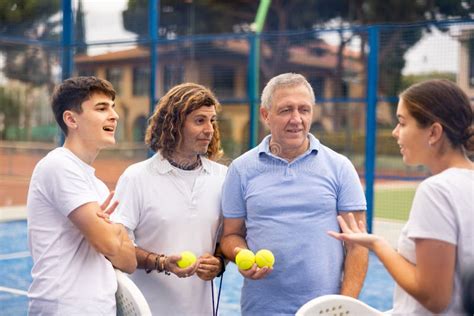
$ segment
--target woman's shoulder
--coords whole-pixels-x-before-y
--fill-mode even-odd
[[[459,168],[449,168],[435,175],[429,177],[420,183],[417,191],[429,191],[450,192],[453,190],[458,190],[463,191],[470,188],[474,188],[474,170],[465,169]]]

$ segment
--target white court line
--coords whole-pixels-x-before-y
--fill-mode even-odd
[[[16,289],[5,287],[0,286],[0,292],[5,292],[17,295],[27,296],[28,292],[26,291]]]
[[[17,259],[21,258],[30,257],[30,252],[28,251],[22,251],[24,252],[19,252],[8,254],[0,254],[0,261],[3,260]]]

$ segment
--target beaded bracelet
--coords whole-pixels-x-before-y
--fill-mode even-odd
[[[170,272],[167,270],[166,269],[165,265],[167,258],[167,256],[163,254],[160,254],[159,256],[159,260],[157,260],[156,267],[156,271],[157,269],[158,273],[164,272],[166,276],[167,275],[170,275]]]
[[[155,259],[154,261],[153,268],[149,269],[145,269],[145,272],[148,274],[155,270],[159,273],[163,272],[167,275],[170,275],[170,271],[166,270],[165,264],[167,259],[167,256],[163,254],[157,254],[153,252],[149,252],[146,257],[145,260],[145,265],[148,266],[148,260],[150,256],[151,255],[155,255]]]
[[[151,269],[145,269],[145,272],[148,274],[154,270],[158,269],[157,268],[159,257],[160,256],[155,253],[151,252],[149,252],[146,257],[145,260],[145,266],[148,266],[148,260],[151,254],[156,256],[155,258],[154,267]]]

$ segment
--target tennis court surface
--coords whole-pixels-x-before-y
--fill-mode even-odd
[[[30,271],[32,266],[32,261],[27,247],[26,220],[19,220],[0,223],[0,315],[26,315],[28,302],[26,295],[27,290],[31,281]],[[387,310],[391,308],[394,283],[392,279],[375,256],[371,254],[368,273],[360,299],[370,305],[380,310]],[[219,312],[220,315],[240,315],[240,290],[242,283],[242,277],[238,272],[234,264],[229,264],[228,268],[224,276]]]

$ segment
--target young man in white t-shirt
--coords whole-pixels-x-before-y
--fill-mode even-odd
[[[33,280],[28,292],[30,315],[116,315],[115,296],[117,285],[114,267],[131,274],[136,268],[135,248],[122,225],[110,223],[107,217],[116,207],[116,203],[109,205],[112,196],[104,183],[95,176],[95,171],[92,165],[100,150],[115,144],[114,134],[117,126],[118,116],[114,109],[115,92],[110,82],[94,77],[77,77],[66,80],[56,88],[52,98],[52,108],[57,122],[65,135],[64,145],[53,150],[36,165],[31,179],[27,201],[28,241],[34,264],[32,270]]]

